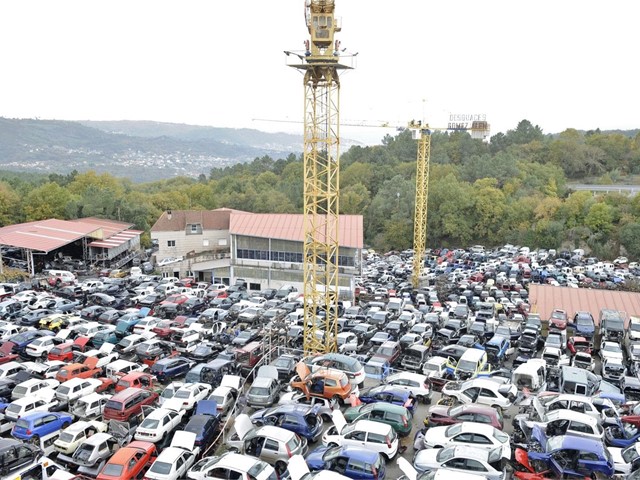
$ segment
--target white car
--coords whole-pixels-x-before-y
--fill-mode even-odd
[[[106,342],[98,349],[93,349],[86,352],[78,352],[75,359],[77,363],[84,363],[89,358],[93,357],[97,358],[96,368],[104,368],[119,358],[119,354],[113,351],[116,345]]]
[[[633,465],[640,456],[640,443],[635,443],[627,448],[607,447],[607,448],[612,458],[616,474],[621,474],[625,475],[630,473]]]
[[[192,432],[179,431],[174,434],[169,448],[164,448],[144,475],[144,478],[155,480],[176,480],[184,477],[189,469],[195,462],[197,456],[200,452],[200,447],[195,447],[196,434]]]
[[[595,360],[591,354],[583,352],[576,352],[573,357],[571,361],[571,366],[588,370],[588,371],[593,372],[595,369]]]
[[[177,381],[176,382],[172,382],[166,386],[160,395],[158,399],[158,404],[161,406],[168,400],[172,398],[179,389],[186,383]]]
[[[103,382],[100,379],[90,378],[85,379],[81,378],[74,378],[61,384],[56,391],[56,396],[60,401],[72,402],[80,398],[96,392],[97,389],[102,386]]]
[[[254,457],[231,452],[228,452],[220,456],[210,456],[203,458],[191,467],[187,473],[187,478],[194,480],[205,480],[214,478],[211,472],[216,471],[217,478],[224,479],[231,478],[239,480],[273,480],[277,478],[274,468],[266,462],[259,460]]]
[[[54,389],[61,383],[54,379],[41,379],[33,378],[15,386],[12,392],[11,397],[12,400],[16,400],[20,398],[27,397],[36,394],[39,390],[47,388]]]
[[[423,438],[424,448],[442,448],[449,445],[467,445],[487,450],[492,450],[496,448],[500,448],[502,452],[502,457],[509,461],[511,457],[510,436],[490,425],[486,424],[471,422],[462,422],[455,424],[446,426],[434,427],[428,429]]]
[[[604,430],[601,424],[601,419],[595,418],[587,414],[565,409],[558,409],[545,412],[537,398],[534,398],[528,415],[516,415],[513,421],[514,427],[518,427],[529,438],[534,428],[538,428],[547,438],[559,435],[571,435],[583,437],[600,441],[604,441]]]
[[[458,480],[486,480],[487,477],[481,474],[469,473],[464,473],[460,470],[452,470],[445,468],[439,468],[420,478],[424,478],[424,480],[449,480],[453,479]],[[409,461],[401,457],[397,461],[399,468],[405,475],[401,478],[404,480],[415,480],[418,478],[419,474]]]
[[[61,368],[68,364],[62,361],[54,360],[53,361],[37,362],[23,362],[22,365],[26,371],[30,373],[35,377],[50,379],[54,379]]]
[[[153,317],[146,317],[138,322],[133,328],[133,334],[141,334],[144,332],[148,332],[152,330],[156,326],[157,326],[160,321],[160,319]]]
[[[290,458],[288,466],[288,470],[291,480],[349,480],[349,478],[335,471],[325,470],[310,472],[309,468],[303,456],[301,455],[295,455]]]
[[[603,362],[608,358],[616,358],[623,362],[623,352],[621,347],[618,343],[610,341],[603,342],[599,351],[599,354]]]
[[[327,430],[322,437],[322,444],[325,446],[360,446],[377,452],[383,455],[388,461],[395,457],[399,446],[399,440],[395,431],[390,425],[379,422],[368,420],[360,420],[348,425],[341,411],[336,410],[331,413],[334,425]]]
[[[332,420],[332,413],[335,409],[339,409],[339,405],[335,400],[317,396],[311,395],[308,398],[304,393],[297,391],[283,393],[280,398],[277,405],[298,404],[314,406],[318,405],[319,407],[318,414],[322,416],[323,420],[328,422]]]
[[[451,474],[449,478],[456,478],[456,473],[474,473],[484,475],[484,478],[491,480],[501,480],[505,478],[505,473],[502,466],[502,451],[500,447],[489,451],[474,446],[460,445],[452,445],[441,449],[424,449],[419,451],[414,458],[414,462],[413,466],[420,472],[431,471],[446,468],[450,470]]]
[[[227,374],[223,376],[220,386],[216,387],[207,398],[208,400],[212,400],[216,402],[216,409],[219,414],[224,415],[232,408],[237,398],[242,381],[242,377]]]
[[[426,403],[430,403],[432,394],[427,376],[415,373],[407,372],[400,372],[387,376],[384,382],[387,384],[403,390],[411,392],[419,402]]]
[[[453,397],[459,402],[465,404],[477,403],[491,406],[500,411],[506,409],[511,406],[516,399],[517,395],[517,387],[512,384],[501,384],[490,379],[480,378],[475,378],[464,382],[447,382],[442,389],[442,395]]]
[[[586,414],[593,417],[599,421],[602,419],[602,415],[601,410],[613,409],[610,411],[617,411],[613,403],[610,399],[605,398],[587,397],[582,395],[572,394],[560,394],[542,397],[539,400],[542,409],[547,412],[559,409],[567,409]],[[534,397],[534,402],[539,399]]]
[[[105,373],[106,377],[111,379],[116,383],[120,377],[132,372],[141,372],[147,370],[148,366],[120,359],[119,359],[105,366]]]
[[[146,416],[142,423],[137,428],[134,436],[135,440],[146,441],[155,443],[171,433],[181,422],[185,414],[185,410],[174,410],[173,408],[164,407],[154,410]]]
[[[46,357],[53,348],[64,341],[62,338],[49,336],[44,336],[46,337],[41,337],[28,344],[24,352],[31,357],[38,358]]]
[[[55,397],[56,392],[52,389],[41,389],[38,393],[30,396],[21,398],[10,403],[5,410],[4,416],[6,420],[15,422],[21,417],[30,413],[45,411],[54,411],[55,408],[59,406],[59,402]]]
[[[92,393],[77,400],[70,408],[70,413],[74,415],[77,418],[83,420],[87,420],[101,416],[107,401],[111,396],[106,394]]]
[[[546,364],[550,366],[554,366],[569,365],[571,360],[567,355],[563,353],[561,349],[554,347],[546,346],[548,347],[544,347],[541,359],[545,360]]]
[[[213,387],[209,384],[203,383],[186,383],[176,391],[172,398],[169,402],[173,404],[176,400],[179,400],[182,406],[181,408],[187,410],[191,410],[199,400],[205,399],[210,393]]]
[[[106,432],[108,427],[106,423],[95,421],[77,421],[72,424],[62,431],[54,443],[54,447],[56,451],[66,455],[72,455],[81,443],[82,443],[89,437],[97,433]]]

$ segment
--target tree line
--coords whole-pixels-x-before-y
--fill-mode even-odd
[[[611,193],[595,197],[589,192],[569,190],[568,182],[590,178],[606,184],[640,173],[640,133],[566,130],[558,135],[546,135],[539,126],[524,119],[512,130],[494,135],[489,144],[473,138],[466,132],[433,133],[431,142],[427,240],[428,246],[467,246],[473,243],[496,245],[508,242],[542,248],[586,247],[595,255],[608,258],[618,255],[622,247],[630,257],[640,258],[640,198]],[[275,159],[265,156],[248,163],[212,170],[208,176],[180,177],[139,184],[104,173],[74,171],[65,175],[0,174],[0,226],[53,217],[67,219],[94,216],[130,222],[146,233],[164,210],[230,208],[260,213],[301,213],[303,205],[302,158],[291,153],[287,158]],[[417,144],[407,131],[384,138],[380,146],[352,147],[341,155],[340,192],[340,213],[364,215],[365,244],[384,251],[410,248],[412,243]]]

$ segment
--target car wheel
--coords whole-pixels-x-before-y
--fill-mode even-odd
[[[342,405],[343,401],[343,400],[340,396],[336,395],[335,394],[332,398],[333,401],[338,405]]]
[[[30,440],[31,443],[35,445],[39,445],[40,437],[37,435],[33,435]]]
[[[493,407],[501,416],[503,413],[503,408],[501,406],[497,405],[492,405],[492,409]]]

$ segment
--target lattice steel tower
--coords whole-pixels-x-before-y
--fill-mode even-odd
[[[428,193],[431,131],[427,125],[423,126],[421,122],[417,122],[411,121],[408,127],[412,132],[413,138],[418,140],[417,156],[416,179],[415,207],[414,226],[414,240],[413,245],[414,253],[412,283],[414,288],[418,288],[420,274],[422,270],[424,257],[426,246]]]
[[[303,250],[304,292],[304,355],[337,351],[338,258],[339,180],[339,99],[340,84],[338,70],[353,68],[341,62],[346,56],[340,56],[340,42],[334,39],[334,34],[341,29],[338,20],[334,15],[335,0],[305,0],[305,20],[311,39],[305,41],[306,50],[300,54],[292,52],[285,52],[289,58],[301,59],[289,65],[304,73],[304,242]],[[325,311],[324,321],[320,322],[316,320],[320,311]],[[316,335],[317,330],[324,332],[324,336]]]

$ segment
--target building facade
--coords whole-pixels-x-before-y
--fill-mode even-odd
[[[284,285],[293,285],[302,291],[303,283],[303,255],[304,215],[286,214],[258,214],[226,209],[211,211],[195,211],[165,212],[151,229],[151,237],[158,242],[157,262],[161,265],[164,258],[180,259],[159,268],[164,275],[178,276],[191,275],[200,280],[231,284],[240,278],[245,279],[252,291],[267,288],[278,288]],[[361,273],[363,241],[363,217],[359,215],[341,215],[339,221],[339,286],[352,290],[353,276]]]

